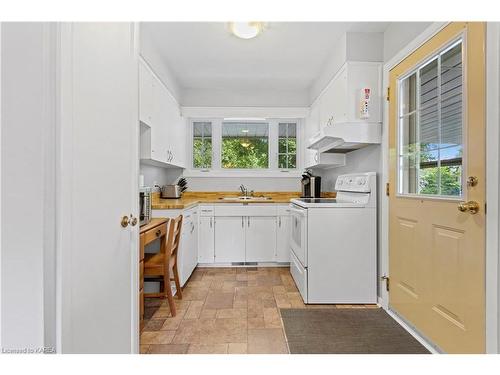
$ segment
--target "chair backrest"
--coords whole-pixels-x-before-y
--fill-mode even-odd
[[[174,219],[170,219],[169,224],[167,239],[166,250],[166,257],[167,263],[170,258],[174,258],[177,257],[177,253],[180,241],[183,218],[182,214]]]

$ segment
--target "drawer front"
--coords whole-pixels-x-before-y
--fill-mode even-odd
[[[139,273],[140,277],[139,288],[140,290],[143,289],[144,283],[144,261],[141,261],[139,264]]]
[[[199,215],[202,216],[213,216],[214,214],[214,206],[212,206],[200,205],[198,211]]]
[[[162,225],[156,227],[144,233],[143,234],[145,238],[145,244],[148,244],[156,239],[166,235],[167,230],[167,226],[166,224],[162,224]]]
[[[307,293],[308,289],[307,282],[307,269],[304,268],[296,257],[292,252],[290,255],[290,272],[302,297],[304,303],[308,303],[308,298]]]
[[[141,234],[140,237],[140,252],[139,261],[142,261],[144,259],[145,243],[145,234]]]
[[[260,205],[256,204],[238,205],[222,204],[215,207],[215,216],[272,216],[276,216],[277,211],[275,205],[267,204]]]
[[[289,205],[279,205],[281,206],[277,206],[277,215],[280,216],[286,216],[290,214],[290,210]]]

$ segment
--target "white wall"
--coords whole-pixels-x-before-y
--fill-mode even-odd
[[[406,44],[415,38],[433,23],[431,22],[391,22],[384,33],[384,48],[383,52],[384,62],[387,62],[406,46]]]
[[[327,85],[342,66],[347,60],[356,61],[379,62],[383,60],[383,33],[372,33],[350,32],[344,34],[341,38],[336,41],[331,41],[334,43],[333,52],[325,63],[319,75],[314,82],[309,91],[309,105],[313,103]]]
[[[149,187],[153,187],[156,183],[161,186],[167,184],[174,184],[178,178],[182,175],[182,169],[178,168],[172,169],[165,168],[144,164],[140,163],[140,175],[144,175],[144,185]]]
[[[213,88],[209,89],[202,89],[198,88],[194,89],[187,88],[183,89],[181,99],[182,105],[187,106],[219,107],[221,106],[250,107],[269,106],[278,107],[309,106],[309,98],[307,90],[281,90],[273,87],[269,87],[264,90],[250,90],[243,88],[236,90],[229,91],[226,89]]]
[[[250,177],[243,178],[235,177],[216,177],[218,178],[210,177],[192,177],[187,178],[189,191],[211,191],[215,192],[220,191],[238,191],[239,185],[244,184],[249,190],[260,191],[278,191],[296,192],[300,191],[300,178],[282,178],[262,177],[258,178]]]
[[[159,54],[158,49],[155,45],[152,38],[151,39],[143,27],[140,30],[140,55],[144,58],[160,79],[164,83],[176,100],[180,103],[181,90],[177,81],[174,75],[165,63],[163,57]]]
[[[32,349],[55,345],[55,221],[55,164],[54,141],[55,127],[54,64],[54,25],[45,23],[1,23],[1,30],[1,174],[1,210],[0,227],[1,249],[0,267],[1,279],[1,326],[0,346],[4,349]]]

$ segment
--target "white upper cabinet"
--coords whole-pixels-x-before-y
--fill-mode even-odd
[[[340,152],[348,152],[372,144],[377,144],[381,142],[382,102],[381,77],[382,63],[368,62],[354,62],[348,61],[342,67],[316,101],[314,106],[319,106],[319,127],[318,132],[307,140],[307,147],[322,152],[332,150]]]
[[[166,167],[185,167],[186,154],[186,150],[185,146],[186,142],[185,122],[180,113],[179,105],[168,89],[157,76],[156,76],[145,62],[141,60],[139,66],[139,91],[141,134],[141,159],[143,162],[162,165]]]
[[[140,121],[145,124],[151,126],[153,117],[153,75],[149,71],[145,64],[141,63],[139,65],[139,90],[140,94],[139,98],[140,104],[139,108],[140,110]]]
[[[327,88],[319,99],[319,106],[320,118],[319,125],[321,129],[326,126],[330,126],[335,123],[339,123],[348,121],[347,112],[348,112],[347,99],[347,69],[345,66]]]
[[[320,104],[320,130],[325,127],[331,127],[341,123],[376,123],[381,122],[381,108],[382,104],[381,97],[381,63],[359,62],[346,62],[327,87],[323,93],[318,99]],[[370,89],[370,95],[368,105],[368,113],[361,113],[363,96],[365,89]]]

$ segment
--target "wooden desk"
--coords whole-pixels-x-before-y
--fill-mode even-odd
[[[140,277],[139,282],[139,304],[140,330],[144,329],[144,260],[145,246],[159,238],[166,236],[167,232],[167,224],[170,219],[166,218],[154,218],[147,224],[141,227],[140,228],[140,246],[139,269],[139,273]]]

